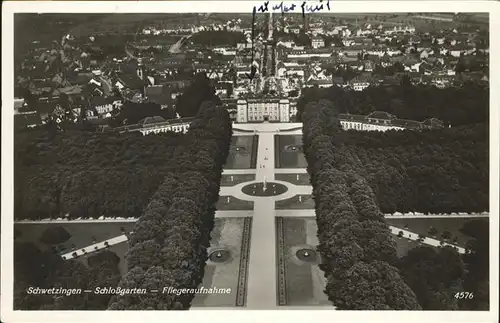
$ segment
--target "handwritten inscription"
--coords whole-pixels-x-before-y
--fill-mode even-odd
[[[270,1],[265,1],[262,5],[254,7],[258,13],[259,12],[263,13],[271,11],[270,10],[274,12],[278,11],[282,13],[295,12],[301,11],[304,17],[307,13],[311,13],[318,12],[326,10],[331,11],[330,4],[330,0],[319,0],[318,2],[314,3],[304,1],[299,5],[294,3],[290,3],[282,2],[278,4],[271,4]]]

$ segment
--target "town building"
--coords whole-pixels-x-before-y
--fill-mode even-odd
[[[111,112],[120,109],[123,105],[122,100],[117,97],[107,97],[97,96],[91,100],[89,108],[96,111],[98,115],[102,118],[106,118],[111,117]]]
[[[323,38],[319,37],[313,37],[311,44],[313,48],[321,48],[325,46],[325,44]]]
[[[14,98],[14,108],[15,114],[19,114],[20,113],[20,109],[25,105],[25,100],[22,98]]]
[[[372,83],[372,82],[374,82],[369,79],[371,78],[360,76],[355,77],[355,78],[348,82],[349,86],[355,91],[362,91],[369,87]]]

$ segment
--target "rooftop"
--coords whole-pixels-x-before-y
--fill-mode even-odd
[[[380,125],[380,124],[371,119],[377,119],[388,120],[390,123],[384,123],[381,125],[389,126],[393,126],[410,129],[435,128],[444,128],[444,123],[440,120],[436,118],[431,118],[421,122],[413,120],[400,119],[393,115],[389,113],[382,111],[375,111],[367,115],[340,114],[339,115],[340,121],[345,121],[358,122],[362,123]]]

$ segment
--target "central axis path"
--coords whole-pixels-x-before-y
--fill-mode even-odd
[[[252,224],[252,231],[247,289],[247,298],[246,307],[250,309],[268,309],[277,308],[276,287],[276,268],[275,245],[275,216],[274,199],[270,197],[260,197],[255,199],[254,206],[254,214]],[[259,132],[258,149],[256,171],[256,180],[262,182],[265,180],[269,182],[274,180],[274,132]]]

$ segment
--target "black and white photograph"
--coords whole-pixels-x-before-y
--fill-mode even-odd
[[[173,320],[165,310],[190,310],[189,316],[175,316],[180,321],[207,319],[229,321],[264,310],[259,316],[241,322],[288,319],[302,321],[324,318],[371,321],[412,321],[412,316],[430,322],[495,322],[498,318],[498,95],[489,89],[499,84],[492,68],[498,39],[494,36],[493,3],[425,5],[368,1],[349,6],[342,2],[320,1],[249,1],[129,2],[11,2],[3,12],[3,53],[9,45],[12,57],[2,61],[2,236],[1,309],[3,322],[107,321],[144,320],[153,312],[159,320]]]

